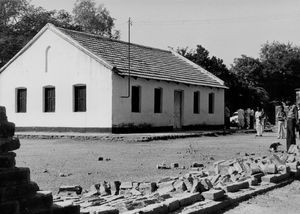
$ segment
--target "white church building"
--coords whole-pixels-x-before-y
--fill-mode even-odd
[[[171,50],[163,50],[130,43],[130,56],[129,52],[129,43],[80,32],[58,28],[51,24],[47,24],[35,37],[4,66],[0,70],[0,105],[6,107],[9,120],[14,122],[18,130],[61,131],[125,132],[130,131],[156,131],[186,129],[198,129],[202,127],[221,127],[224,123],[224,92],[226,88],[223,81],[207,71]]]

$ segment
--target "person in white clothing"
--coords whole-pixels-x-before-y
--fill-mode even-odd
[[[260,108],[258,107],[257,106],[257,111],[255,113],[255,118],[256,124],[255,122],[256,128],[256,132],[257,132],[256,136],[262,136],[263,128],[262,119],[261,121],[262,117],[262,112]]]

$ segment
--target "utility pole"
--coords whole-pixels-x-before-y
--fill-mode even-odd
[[[128,23],[128,91],[127,96],[121,96],[121,98],[129,98],[131,93],[130,93],[131,91],[130,86],[131,88],[131,84],[130,80],[131,76],[130,72],[131,68],[131,55],[130,50],[131,52],[130,39],[130,29],[132,25],[132,22],[130,17],[129,16]]]

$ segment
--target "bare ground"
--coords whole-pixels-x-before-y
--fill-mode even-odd
[[[188,169],[182,169],[160,170],[156,169],[156,165],[163,162],[170,164],[176,161],[181,166],[189,167],[194,162],[199,162],[209,166],[215,161],[222,159],[227,159],[241,155],[254,153],[259,156],[268,154],[268,148],[271,143],[277,140],[274,133],[266,133],[264,137],[255,138],[252,134],[229,135],[216,137],[202,137],[140,143],[113,142],[97,141],[81,141],[61,139],[57,140],[21,140],[21,147],[17,152],[17,166],[21,166],[30,167],[32,180],[36,181],[39,185],[41,189],[48,189],[55,192],[62,185],[80,185],[84,188],[88,188],[93,184],[101,182],[105,180],[110,181],[118,180],[123,181],[155,181],[166,176],[177,176],[188,171]],[[67,175],[67,177],[59,177],[60,172]],[[98,157],[103,157],[104,161],[98,161]],[[111,161],[105,161],[105,159],[110,157]]]

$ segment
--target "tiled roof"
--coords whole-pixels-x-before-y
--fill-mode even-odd
[[[224,87],[224,84],[217,78],[203,69],[195,66],[183,58],[177,56],[170,51],[147,47],[135,44],[130,44],[130,56],[131,66],[130,73],[132,76],[151,79],[156,79],[195,85],[202,85],[216,87]],[[94,54],[111,64],[120,75],[128,75],[128,43],[122,41],[110,39],[86,33],[58,28],[62,32],[67,35]]]

